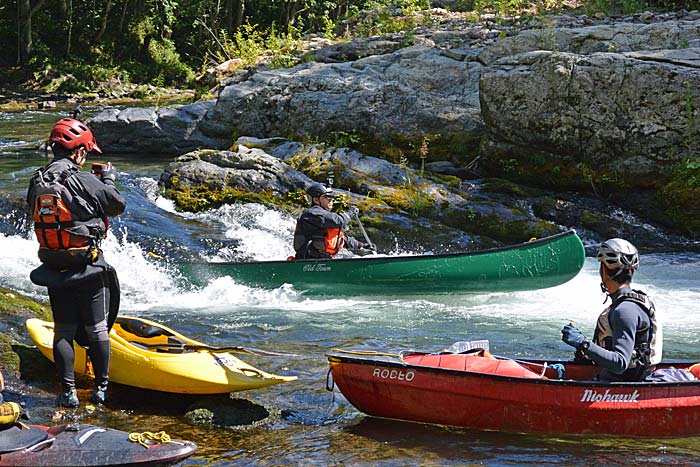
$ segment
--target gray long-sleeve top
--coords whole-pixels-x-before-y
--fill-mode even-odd
[[[621,302],[609,312],[608,318],[612,333],[612,349],[608,350],[592,342],[585,354],[597,364],[603,368],[599,379],[608,380],[615,380],[626,379],[623,375],[629,368],[635,346],[635,341],[638,330],[647,329],[646,339],[651,327],[650,319],[646,312],[636,303],[626,300]],[[611,296],[614,301],[620,293],[631,290],[624,287]]]

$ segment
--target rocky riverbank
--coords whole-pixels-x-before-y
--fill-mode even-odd
[[[16,291],[0,287],[0,369],[5,380],[4,399],[24,404],[30,415],[30,422],[47,425],[83,421],[111,426],[125,420],[124,424],[129,424],[129,418],[138,418],[159,416],[165,418],[156,423],[189,425],[243,429],[274,423],[281,416],[281,412],[242,397],[233,398],[229,395],[207,396],[159,393],[113,384],[110,390],[109,405],[96,411],[95,407],[87,406],[67,411],[54,406],[54,400],[59,388],[54,365],[39,352],[27,335],[25,321],[31,317],[51,321],[51,312],[48,304],[38,302]],[[78,377],[79,398],[86,401],[93,383],[86,377]]]

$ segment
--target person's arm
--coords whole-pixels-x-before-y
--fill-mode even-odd
[[[344,212],[342,213],[336,213],[330,212],[320,208],[314,212],[318,219],[320,223],[319,227],[323,229],[328,228],[333,228],[337,227],[344,228],[348,225],[351,219],[350,215]]]
[[[109,179],[104,182],[95,175],[86,172],[82,172],[76,175],[83,187],[85,192],[91,196],[100,209],[100,213],[107,217],[114,217],[123,213],[126,206],[126,202],[114,184],[113,180]]]
[[[628,369],[634,348],[635,342],[635,336],[640,323],[641,316],[640,313],[644,313],[639,306],[633,303],[627,301],[621,303],[616,309],[612,311],[609,318],[613,334],[613,349],[609,351],[591,342],[589,347],[585,354],[600,366],[616,374],[621,374]]]
[[[352,250],[356,250],[364,248],[370,248],[367,244],[356,239],[354,237],[346,236],[345,238],[345,242],[348,249]]]

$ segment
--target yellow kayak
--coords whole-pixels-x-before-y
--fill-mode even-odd
[[[258,388],[296,380],[297,376],[280,376],[264,372],[244,362],[229,352],[214,348],[188,338],[158,323],[138,317],[119,316],[110,331],[111,355],[109,376],[111,382],[159,391],[187,394],[218,394]],[[32,339],[44,356],[53,361],[53,337],[54,323],[33,318],[26,321],[27,328]],[[94,376],[84,348],[75,343],[75,374]]]

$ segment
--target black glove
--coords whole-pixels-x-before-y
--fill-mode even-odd
[[[111,163],[108,163],[107,167],[102,170],[101,177],[102,182],[108,185],[114,186],[117,176],[117,171]]]
[[[372,243],[371,242],[369,243],[363,243],[361,248],[370,250],[374,252],[378,251],[377,250],[377,246]]]
[[[359,209],[355,206],[350,206],[347,211],[349,215],[353,218],[357,217],[359,213]]]
[[[586,339],[579,329],[574,326],[570,324],[565,326],[562,330],[562,341],[573,347],[578,349],[584,343]]]

